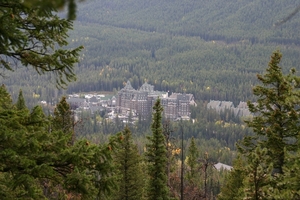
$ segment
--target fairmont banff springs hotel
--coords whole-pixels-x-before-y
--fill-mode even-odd
[[[137,120],[138,118],[145,119],[149,117],[152,113],[153,107],[157,99],[159,98],[163,107],[163,117],[170,120],[189,120],[191,115],[190,110],[190,106],[197,106],[194,100],[193,94],[177,93],[168,94],[168,92],[156,91],[154,90],[154,86],[147,83],[145,83],[137,90],[132,87],[130,81],[127,81],[126,85],[114,96],[109,97],[102,95],[86,95],[85,98],[79,98],[79,95],[69,95],[67,101],[71,106],[72,110],[82,109],[89,110],[93,114],[94,112],[106,110],[109,118],[113,119],[117,116],[125,121],[128,119],[131,113],[132,117]],[[213,109],[219,113],[227,109],[232,111],[236,117],[247,117],[252,115],[249,110],[246,102],[240,102],[238,106],[235,108],[233,102],[227,101],[217,101],[211,100],[207,105],[207,109]]]
[[[168,92],[154,91],[154,86],[147,83],[144,83],[137,91],[132,87],[130,81],[128,81],[123,89],[118,92],[116,96],[116,103],[115,108],[115,112],[126,116],[132,111],[133,115],[138,115],[144,118],[151,115],[154,104],[157,99],[160,98],[163,109],[163,114],[165,118],[172,120],[176,120],[181,119],[185,120],[190,118],[190,105],[196,106],[193,94],[189,94],[173,93],[168,97]]]
[[[85,95],[85,98],[79,98],[79,95],[69,95],[67,101],[71,106],[72,110],[82,109],[86,110],[90,110],[91,114],[98,111],[107,110],[109,118],[113,119],[117,116],[125,121],[130,117],[130,113],[135,120],[138,116],[139,118],[144,119],[148,118],[152,113],[153,107],[157,99],[159,98],[163,107],[163,116],[170,120],[190,120],[190,105],[196,106],[193,94],[172,93],[169,97],[168,92],[154,91],[154,86],[147,83],[145,83],[137,90],[132,87],[130,81],[127,81],[125,87],[119,91],[118,91],[116,95],[111,97],[106,97],[103,95]]]

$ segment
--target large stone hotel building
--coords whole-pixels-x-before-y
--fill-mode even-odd
[[[121,114],[126,115],[131,112],[134,114],[139,115],[144,118],[152,114],[152,108],[157,98],[160,98],[162,105],[164,109],[163,113],[165,117],[171,120],[184,119],[190,119],[190,105],[196,105],[193,94],[172,93],[169,97],[167,92],[154,91],[154,86],[147,83],[144,83],[137,91],[132,87],[130,81],[128,81],[123,89],[118,92],[116,96],[116,112]]]

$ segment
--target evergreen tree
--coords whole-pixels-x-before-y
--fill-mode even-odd
[[[171,183],[171,170],[172,172],[171,166],[175,164],[175,156],[173,156],[177,153],[176,150],[174,143],[172,141],[172,135],[171,135],[173,131],[171,127],[171,124],[169,120],[165,120],[163,123],[163,134],[165,138],[167,155],[167,166],[166,170],[167,178],[167,184],[170,189],[170,193],[172,188]]]
[[[286,164],[283,169],[284,170],[284,174],[283,179],[280,183],[278,183],[281,187],[281,191],[275,188],[272,192],[275,200],[276,199],[300,199],[300,176],[299,172],[300,166],[300,149],[298,148],[297,152],[292,152],[288,154],[286,160]]]
[[[199,176],[197,176],[199,169],[199,151],[195,143],[195,140],[193,136],[191,139],[190,145],[188,149],[187,156],[187,165],[189,168],[188,173],[187,171],[187,176],[188,180],[194,184],[195,184],[197,179],[199,180]]]
[[[161,105],[160,98],[155,103],[153,110],[153,116],[151,128],[152,132],[152,136],[147,138],[149,142],[146,146],[148,151],[145,153],[148,164],[148,168],[149,184],[147,188],[147,195],[149,200],[165,200],[169,199],[169,193],[167,185],[167,179],[166,170],[167,158],[165,142],[165,138],[162,132],[162,113],[163,109]]]
[[[138,152],[137,146],[133,144],[131,133],[128,127],[126,126],[122,134],[118,136],[122,139],[122,140],[117,148],[115,155],[115,163],[116,161],[119,176],[119,180],[117,182],[119,189],[115,194],[113,199],[120,200],[134,200],[143,198],[143,194],[144,184],[142,168],[141,163],[141,157]]]
[[[57,2],[55,3],[48,1],[48,3],[37,1],[35,4],[29,3],[31,1],[25,1],[18,0],[14,1],[0,1],[0,7],[1,13],[0,20],[1,24],[0,31],[0,68],[12,71],[13,68],[12,63],[20,62],[24,67],[32,66],[40,75],[48,72],[55,73],[58,87],[62,87],[66,85],[68,81],[75,80],[75,76],[73,66],[78,61],[79,51],[83,48],[81,47],[69,50],[59,47],[67,45],[67,31],[72,28],[72,22],[68,20],[58,17],[56,12],[58,7]]]
[[[78,197],[80,196],[85,199],[95,199],[98,195],[106,196],[114,185],[113,179],[111,178],[113,174],[111,149],[114,148],[120,139],[116,138],[112,138],[109,143],[100,145],[90,144],[85,140],[76,141],[73,145],[68,144],[72,136],[71,134],[66,134],[61,130],[52,130],[49,132],[49,121],[40,106],[35,106],[31,112],[25,112],[16,108],[12,103],[12,101],[4,86],[0,87],[0,137],[0,191],[2,199],[43,199],[47,198],[58,199],[65,199],[69,196]]]
[[[279,66],[282,57],[281,52],[277,51],[272,54],[267,70],[267,73],[263,75],[256,75],[262,84],[254,87],[253,92],[258,98],[257,103],[248,102],[249,110],[253,113],[254,117],[246,122],[249,127],[253,128],[254,136],[246,136],[238,146],[240,151],[246,154],[254,150],[258,144],[267,149],[267,154],[270,158],[269,162],[274,162],[274,168],[273,173],[283,174],[283,167],[285,163],[285,153],[284,148],[288,151],[295,151],[297,147],[296,143],[299,132],[298,128],[299,122],[299,103],[300,101],[299,96],[300,94],[298,88],[300,83],[299,78],[295,75],[295,71],[293,68],[288,75],[283,75],[281,68]]]
[[[185,161],[187,168],[185,172],[185,177],[187,181],[186,181],[184,189],[186,194],[185,194],[184,198],[191,199],[193,199],[198,197],[202,195],[202,191],[201,185],[204,178],[205,177],[201,177],[201,173],[202,169],[201,168],[205,166],[201,166],[202,164],[200,160],[200,156],[199,151],[196,145],[194,137],[192,137],[190,141],[189,147],[188,147],[186,159]]]
[[[63,101],[62,109],[58,109],[52,122],[43,113],[41,106],[37,106],[30,112],[23,112],[27,109],[20,93],[17,105],[13,105],[11,99],[4,86],[0,86],[0,92],[0,191],[2,199],[68,199],[72,198],[93,199],[106,196],[114,184],[111,178],[112,163],[111,150],[118,139],[112,138],[108,144],[99,145],[91,144],[85,140],[76,141],[73,145],[68,144],[71,139],[69,118],[64,118],[61,114],[67,115],[69,110]],[[67,43],[67,31],[72,28],[72,22],[57,16],[56,10],[67,3],[64,1],[26,1],[18,0],[14,1],[0,1],[1,14],[0,19],[0,68],[5,71],[14,69],[12,63],[20,63],[26,67],[32,66],[40,75],[48,72],[56,74],[57,87],[63,87],[67,82],[75,79],[73,64],[77,62],[79,53],[82,47],[69,50],[63,48]],[[75,13],[75,1],[71,0],[69,4],[69,11]],[[53,129],[48,129],[51,122]]]
[[[74,117],[69,104],[67,103],[66,98],[67,97],[62,97],[62,98],[58,104],[57,104],[55,109],[54,110],[53,125],[53,129],[56,130],[61,130],[65,133],[73,133],[74,119],[73,119]]]
[[[10,108],[14,107],[12,105],[12,100],[10,95],[7,91],[5,85],[1,85],[0,90],[0,110],[12,109]]]
[[[230,199],[233,200],[237,200],[242,199],[243,191],[243,181],[247,174],[246,175],[245,168],[245,162],[242,158],[240,154],[235,160],[233,165],[233,169],[226,175],[225,181],[225,185],[221,188],[221,192],[218,197],[219,200],[226,200]]]
[[[271,174],[273,165],[265,161],[268,160],[267,150],[266,148],[262,149],[258,146],[248,157],[248,166],[246,166],[245,171],[246,176],[245,177],[243,181],[243,199],[259,200],[262,199],[272,199],[274,194],[270,194],[269,189],[272,188],[272,179],[273,181]]]
[[[50,7],[52,8],[52,7],[56,9],[61,9],[65,6],[67,6],[68,10],[68,15],[67,15],[69,20],[74,20],[76,16],[76,0],[47,0],[40,2],[42,1],[36,0],[27,0],[23,1],[25,6],[31,7],[29,6],[39,5],[40,9],[46,9]]]
[[[213,185],[213,174],[214,176],[213,170],[215,170],[214,165],[214,163],[209,156],[210,155],[206,152],[205,151],[204,157],[200,159],[199,158],[200,164],[202,166],[200,166],[202,173],[203,186],[204,186],[203,190],[204,192],[203,196],[206,200],[208,197],[208,199],[212,198],[213,194],[213,191],[211,186]]]
[[[19,93],[18,100],[17,98],[16,106],[18,110],[21,110],[26,108],[25,100],[23,96],[22,90],[20,90]]]

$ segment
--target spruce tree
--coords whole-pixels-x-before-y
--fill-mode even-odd
[[[138,152],[137,146],[133,143],[131,133],[128,127],[126,126],[123,132],[119,136],[122,140],[119,144],[115,153],[114,159],[116,164],[117,164],[117,168],[119,176],[117,183],[119,189],[115,194],[113,199],[118,200],[134,200],[143,198],[143,189],[144,184],[142,168],[141,163],[141,157]]]
[[[48,129],[50,123],[54,122],[48,120],[40,106],[34,107],[31,112],[25,112],[16,108],[4,86],[0,87],[0,180],[0,189],[1,199],[66,199],[67,196],[80,197],[84,199],[94,199],[98,196],[106,196],[115,184],[112,178],[113,173],[111,149],[115,149],[116,144],[119,142],[120,138],[111,138],[108,144],[103,144],[99,145],[91,144],[86,140],[79,140],[70,145],[72,135],[64,133],[62,129],[60,130]]]
[[[3,85],[0,89],[0,141],[1,145],[0,156],[1,164],[0,168],[1,178],[6,179],[0,181],[1,188],[5,188],[2,195],[3,199],[15,199],[20,198],[19,195],[23,198],[41,199],[42,193],[36,177],[40,176],[48,176],[42,173],[48,166],[40,164],[38,157],[48,157],[43,153],[41,152],[44,141],[47,142],[47,135],[44,134],[46,121],[39,118],[41,111],[40,107],[34,108],[32,112],[23,111],[28,109],[25,107],[20,110],[12,104],[12,100]]]
[[[65,133],[73,133],[73,126],[74,122],[73,118],[73,114],[69,105],[66,100],[66,97],[62,97],[62,98],[58,104],[57,103],[55,110],[54,108],[53,126],[54,130],[61,130]]]
[[[188,172],[187,173],[187,179],[193,184],[195,184],[198,179],[199,182],[199,176],[197,176],[199,173],[199,151],[195,143],[195,140],[193,136],[191,139],[190,145],[188,149],[187,156],[187,165],[189,168]]]
[[[167,177],[166,173],[167,155],[165,143],[165,138],[162,132],[162,112],[163,110],[160,99],[157,99],[153,108],[153,113],[151,129],[152,131],[152,136],[147,137],[149,143],[146,144],[147,150],[145,154],[148,164],[148,168],[149,184],[147,188],[147,198],[150,200],[169,200],[169,191],[167,185]]]
[[[283,179],[279,184],[281,185],[281,190],[276,189],[273,191],[274,199],[300,199],[300,176],[299,172],[300,168],[300,147],[299,149],[298,147],[297,152],[292,152],[287,155],[286,160],[286,164],[283,169],[284,170],[284,174]],[[299,143],[298,141],[298,145],[300,145]]]
[[[288,151],[295,151],[297,147],[296,142],[298,140],[299,132],[298,126],[299,124],[299,106],[300,101],[299,96],[300,94],[298,89],[300,85],[299,77],[295,76],[295,71],[293,68],[288,75],[284,75],[280,66],[279,66],[282,56],[280,52],[276,51],[272,55],[265,75],[257,75],[258,79],[262,84],[254,87],[253,92],[258,98],[256,103],[247,102],[249,109],[254,115],[251,120],[246,121],[248,127],[250,127],[254,130],[254,135],[245,137],[242,142],[239,143],[238,147],[240,151],[246,155],[253,151],[258,145],[267,149],[267,154],[270,158],[269,162],[273,162],[274,166],[273,173],[283,174],[283,167],[285,164],[285,149]]]
[[[91,144],[85,140],[79,140],[70,145],[71,135],[69,131],[68,120],[62,123],[51,121],[45,116],[40,106],[36,106],[31,112],[23,112],[28,109],[22,101],[22,95],[19,95],[18,105],[13,105],[10,96],[3,85],[0,89],[0,189],[1,199],[65,199],[73,198],[92,199],[105,196],[114,184],[111,178],[112,163],[111,150],[118,139],[113,138],[108,144],[99,145]],[[62,1],[58,0],[52,1],[42,1],[36,0],[28,1],[15,0],[17,1],[0,1],[0,8],[1,12],[0,19],[0,68],[4,71],[14,69],[13,63],[19,63],[23,66],[33,68],[38,74],[51,73],[56,74],[57,86],[62,87],[76,78],[73,66],[78,60],[79,52],[83,47],[72,49],[66,49],[68,35],[67,31],[72,28],[72,22],[59,17],[56,11],[68,2],[70,14],[69,18],[74,18],[75,8],[75,1]],[[49,122],[55,128],[49,129]]]
[[[18,110],[21,110],[26,108],[25,100],[23,96],[22,90],[20,90],[19,93],[18,100],[17,98],[16,106]]]
[[[176,150],[175,144],[172,141],[172,135],[171,135],[173,131],[171,127],[171,124],[169,120],[165,120],[163,123],[163,134],[165,138],[167,155],[167,166],[166,170],[167,178],[167,184],[170,189],[172,188],[171,183],[171,172],[173,171],[172,166],[175,166],[176,160],[175,158]],[[170,191],[171,193],[171,190]]]
[[[28,1],[14,0],[16,1],[0,1],[0,8],[1,12],[0,19],[1,24],[0,29],[0,69],[8,70],[12,71],[15,66],[11,64],[20,62],[22,66],[31,67],[39,74],[52,73],[56,75],[57,85],[59,87],[64,87],[68,82],[76,79],[73,66],[78,60],[79,52],[83,47],[72,49],[61,48],[67,45],[68,30],[72,29],[72,22],[69,20],[61,18],[57,15],[58,4],[48,1],[48,4],[37,0],[35,4]]]
[[[245,173],[246,175],[243,180],[243,186],[242,199],[251,199],[255,200],[266,199],[273,199],[273,194],[270,194],[269,190],[272,186],[272,183],[273,179],[271,175],[273,165],[265,161],[268,160],[267,150],[266,148],[262,149],[258,146],[255,150],[256,151],[251,152],[248,157],[248,164],[245,168]]]
[[[221,200],[229,200],[229,199],[233,200],[237,200],[242,199],[244,194],[243,193],[244,188],[243,187],[243,180],[246,176],[245,167],[246,164],[241,155],[238,155],[238,156],[234,161],[233,167],[231,171],[226,175],[225,180],[225,184],[222,186],[220,194],[218,195],[218,199]]]
[[[23,2],[25,6],[30,7],[38,5],[40,9],[48,9],[49,7],[57,9],[61,9],[65,7],[66,5],[68,12],[67,18],[70,20],[74,20],[76,17],[76,12],[77,4],[76,0],[55,0],[46,0],[42,1],[36,0],[25,0]]]
[[[10,108],[14,107],[12,105],[12,100],[10,95],[7,91],[5,85],[1,85],[0,90],[0,110],[12,109]]]

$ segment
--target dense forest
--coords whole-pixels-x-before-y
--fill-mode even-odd
[[[136,89],[146,81],[154,85],[156,90],[193,93],[197,100],[229,100],[236,103],[240,101],[253,100],[252,87],[257,83],[256,74],[263,72],[271,54],[275,50],[279,48],[284,55],[281,65],[293,67],[300,69],[298,59],[300,50],[298,28],[300,19],[298,13],[286,23],[280,26],[273,25],[287,15],[297,6],[297,1],[238,1],[232,0],[224,2],[216,0],[208,2],[204,1],[150,1],[115,1],[87,1],[78,5],[78,11],[73,30],[69,32],[69,47],[85,46],[80,55],[80,61],[76,69],[77,81],[68,85],[66,93],[97,91],[111,91],[121,89],[128,79]],[[2,80],[11,92],[18,91],[21,86],[30,107],[33,95],[40,100],[49,100],[55,96],[55,102],[66,91],[55,91],[55,84],[48,84],[53,77],[49,75],[39,76],[26,69],[18,69],[12,74],[7,74],[9,78]],[[283,67],[283,71],[287,73],[288,69]]]
[[[209,2],[201,0],[170,1],[120,0],[85,1],[78,3],[74,1],[32,1],[0,2],[0,20],[3,25],[0,29],[0,79],[3,84],[0,88],[0,131],[1,139],[0,194],[5,199],[155,199],[180,199],[184,194],[184,199],[271,199],[299,199],[299,175],[295,172],[299,165],[299,142],[298,126],[299,122],[299,70],[300,38],[297,28],[300,22],[299,3],[295,0],[279,1],[214,0]],[[125,124],[117,118],[114,122],[106,119],[102,113],[81,112],[78,122],[74,120],[74,113],[66,102],[66,94],[90,92],[109,92],[114,93],[123,87],[127,80],[131,81],[133,88],[139,88],[145,81],[155,86],[155,90],[192,93],[197,101],[197,106],[191,108],[191,121],[171,122],[163,118],[159,99],[155,104],[153,115],[147,120],[140,120],[133,124]],[[238,118],[229,110],[218,112],[205,107],[209,99],[233,101],[236,106],[240,101],[250,100],[248,104],[250,110],[254,115],[249,118]],[[233,170],[216,170],[214,166],[218,161],[233,166]],[[293,17],[283,23],[279,22],[294,11]],[[50,103],[45,107],[38,105],[42,99]],[[68,3],[68,10],[55,13]]]

